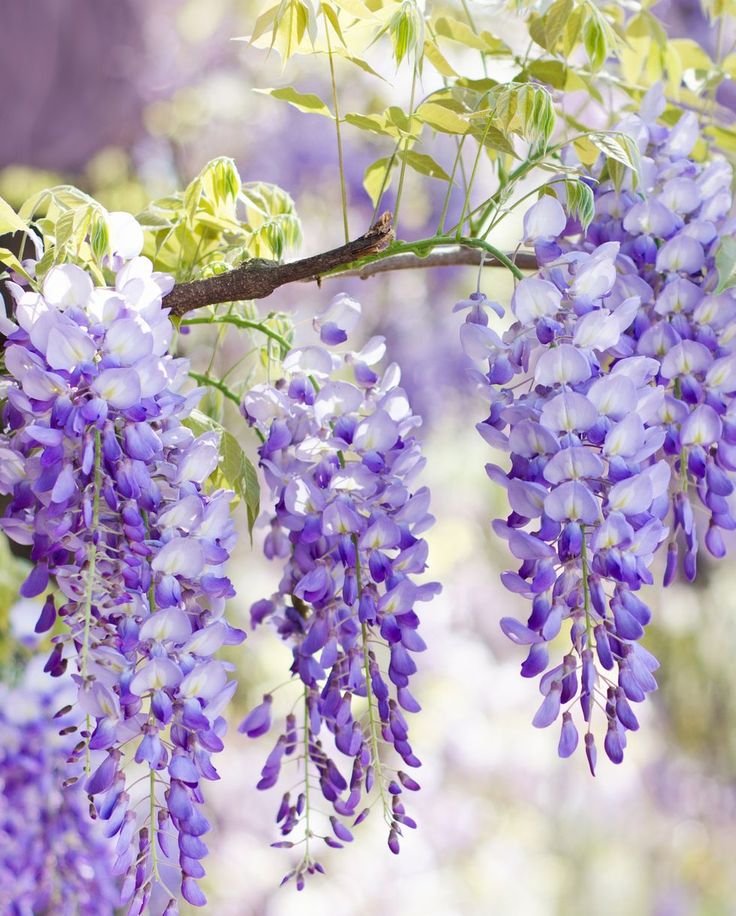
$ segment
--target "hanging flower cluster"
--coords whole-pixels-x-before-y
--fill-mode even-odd
[[[638,643],[651,616],[639,592],[652,581],[652,560],[666,543],[665,584],[673,580],[681,554],[686,578],[694,579],[699,541],[695,509],[705,514],[704,544],[715,557],[725,555],[722,531],[736,528],[732,504],[736,463],[736,298],[731,290],[719,293],[715,259],[720,239],[733,230],[730,168],[721,160],[701,167],[688,156],[698,137],[697,119],[686,113],[672,130],[654,123],[662,105],[655,90],[645,101],[641,116],[631,116],[620,126],[637,141],[643,162],[638,186],[630,175],[619,185],[599,166],[592,173],[597,215],[585,233],[554,196],[543,196],[525,215],[524,237],[534,242],[540,271],[518,283],[511,304],[515,321],[501,337],[489,327],[489,311],[502,311],[478,292],[455,307],[469,311],[460,338],[468,356],[488,361],[488,372],[476,376],[491,402],[490,415],[477,427],[489,444],[510,454],[510,469],[487,465],[488,476],[506,488],[512,514],[493,525],[521,566],[502,575],[504,586],[532,602],[527,623],[506,616],[501,626],[511,640],[530,649],[520,671],[525,678],[539,676],[543,700],[533,723],[542,728],[562,718],[558,754],[567,758],[578,746],[577,703],[585,727],[584,744],[592,773],[596,763],[594,720],[605,722],[604,750],[614,764],[622,761],[627,732],[639,728],[632,706],[655,688],[656,659]],[[551,663],[548,646],[569,623],[570,646],[560,663]]]
[[[207,492],[205,482],[218,463],[218,440],[213,433],[196,438],[183,423],[201,394],[182,392],[188,364],[167,354],[173,330],[161,300],[174,281],[152,271],[151,262],[132,251],[111,258],[114,287],[95,287],[88,273],[72,264],[55,267],[46,276],[40,294],[15,287],[15,324],[5,320],[6,399],[0,455],[0,492],[10,496],[1,528],[15,541],[29,546],[34,566],[20,593],[28,598],[45,593],[53,576],[58,592],[49,592],[36,628],[40,633],[51,628],[58,615],[67,626],[56,636],[45,670],[59,676],[71,665],[85,719],[70,768],[86,769],[85,787],[108,834],[116,837],[115,873],[122,876],[121,903],[142,914],[153,891],[169,896],[167,913],[175,912],[178,894],[161,875],[161,866],[178,881],[172,862],[179,861],[182,896],[196,906],[206,902],[196,880],[205,874],[200,861],[208,851],[202,837],[210,827],[201,810],[203,781],[218,778],[210,756],[221,749],[225,723],[221,713],[235,689],[226,664],[212,657],[223,643],[238,643],[244,636],[223,619],[225,600],[234,593],[223,569],[235,541],[228,491]],[[122,766],[129,756],[142,766],[143,780],[132,780]]]
[[[74,744],[73,726],[78,720],[68,702],[75,692],[70,682],[50,682],[33,660],[21,680],[11,688],[0,687],[0,911],[4,913],[52,913],[88,916],[115,910],[119,895],[112,869],[112,851],[109,844],[89,819],[85,794],[79,784],[63,785],[67,772],[66,759]],[[59,707],[65,708],[64,715],[54,717]]]
[[[265,790],[276,784],[283,763],[304,760],[303,788],[295,797],[287,790],[276,815],[283,837],[300,828],[305,846],[303,860],[288,874],[301,890],[306,873],[323,870],[311,855],[310,840],[317,835],[309,792],[317,788],[334,809],[323,842],[337,848],[353,839],[350,828],[368,816],[365,798],[375,790],[389,828],[388,845],[397,854],[402,827],[415,827],[402,802],[403,792],[420,788],[404,770],[393,770],[382,759],[382,748],[391,746],[406,768],[421,765],[410,744],[405,714],[420,710],[408,684],[417,669],[414,654],[424,649],[415,606],[438,592],[437,583],[417,584],[413,579],[427,567],[427,542],[420,536],[434,521],[428,513],[429,491],[415,483],[425,463],[414,431],[420,423],[399,386],[399,369],[391,364],[380,377],[373,368],[386,351],[382,338],[373,338],[361,352],[339,356],[314,345],[291,350],[283,362],[284,378],[276,383],[258,385],[244,397],[243,415],[262,434],[261,464],[276,503],[265,545],[266,556],[285,562],[278,593],[252,606],[253,625],[269,620],[293,652],[292,675],[302,683],[300,714],[287,715],[285,726],[265,764],[258,787]],[[360,316],[360,305],[347,296],[338,296],[315,324],[324,343],[343,343]],[[270,729],[272,697],[268,694],[243,722],[240,730],[254,738]],[[291,847],[296,844],[286,839],[275,845]],[[347,369],[354,381],[341,379]]]

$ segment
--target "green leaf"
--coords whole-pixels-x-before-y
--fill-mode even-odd
[[[529,63],[526,68],[526,73],[533,78],[558,89],[565,89],[567,80],[568,68],[564,63],[554,60],[537,60]]]
[[[33,279],[31,277],[26,271],[17,257],[12,251],[4,248],[0,248],[0,267],[4,266],[15,272],[20,274],[30,281]]]
[[[544,30],[546,42],[546,46],[548,50],[553,50],[566,28],[574,6],[573,0],[556,0],[548,10],[544,18]]]
[[[220,449],[221,457],[221,472],[238,497],[246,507],[249,531],[252,535],[253,526],[257,518],[260,507],[260,488],[256,470],[236,439],[229,431],[222,429]]]
[[[417,172],[425,176],[445,181],[450,181],[450,177],[440,165],[429,155],[411,150],[398,152],[398,157]]]
[[[586,231],[595,216],[595,201],[593,191],[587,183],[579,180],[567,180],[565,184],[567,201],[567,213],[581,223],[582,229]]]
[[[415,53],[418,48],[423,48],[424,40],[424,22],[417,5],[413,0],[404,0],[389,21],[387,28],[392,41],[396,63],[400,65],[404,58]]]
[[[387,125],[394,125],[403,137],[413,138],[418,135],[417,126],[412,116],[408,115],[399,106],[391,106],[384,111],[384,118]]]
[[[434,23],[434,30],[437,35],[457,42],[467,47],[493,54],[509,50],[507,46],[502,40],[497,38],[487,31],[477,33],[465,22],[449,16],[441,16]]]
[[[446,59],[435,42],[426,38],[424,45],[424,56],[441,76],[451,78],[459,76],[453,68]]]
[[[592,132],[587,135],[589,140],[610,159],[615,160],[630,169],[638,176],[640,167],[640,157],[638,147],[632,138],[626,134],[619,132]]]
[[[391,176],[386,177],[388,170],[396,165],[396,160],[392,162],[389,157],[379,159],[367,167],[363,180],[363,186],[375,207],[378,203],[382,193],[390,186]]]
[[[101,212],[97,212],[93,218],[90,233],[90,243],[93,254],[98,262],[108,253],[110,244],[108,223],[104,216]]]
[[[590,62],[592,71],[598,71],[606,59],[607,53],[607,45],[605,36],[599,20],[595,17],[590,17],[584,26],[583,35],[584,46]]]
[[[378,115],[372,114],[349,113],[344,116],[343,121],[359,129],[398,139],[399,134],[397,130],[392,127],[387,126],[383,117]]]
[[[536,43],[550,52],[554,52],[559,41],[566,29],[574,7],[574,0],[555,0],[544,15],[536,17],[531,23],[529,29],[531,37]]]
[[[335,48],[332,52],[370,75],[387,82],[386,78],[379,73],[364,60],[349,53],[344,48]]]
[[[302,93],[291,87],[281,87],[283,88],[255,89],[256,92],[269,95],[277,99],[285,101],[302,112],[317,114],[330,118],[334,117],[326,103],[316,95],[311,93]]]
[[[328,3],[323,2],[321,5],[321,9],[325,17],[329,22],[332,28],[342,45],[345,46],[346,44],[339,21],[338,14]]]
[[[0,197],[0,235],[8,233],[21,232],[28,232],[28,227],[25,222],[5,200]]]
[[[478,115],[486,115],[490,112],[501,131],[505,133],[515,133],[534,146],[544,149],[554,128],[555,118],[553,102],[548,90],[537,84],[511,82],[495,87],[490,93],[490,108],[477,112]]]
[[[238,498],[246,506],[249,530],[251,534],[260,509],[260,487],[257,472],[253,464],[244,452],[236,438],[216,420],[198,409],[194,409],[184,422],[198,436],[206,432],[217,432],[220,437],[220,463],[219,470],[228,486],[232,488]]]
[[[465,135],[469,130],[469,124],[453,110],[440,102],[429,101],[419,106],[415,112],[415,116],[424,123],[443,133]]]
[[[343,10],[350,15],[358,19],[369,19],[374,17],[373,12],[360,0],[333,0],[336,6]]]
[[[213,205],[215,213],[220,216],[227,216],[234,215],[234,208],[241,186],[241,178],[233,159],[229,157],[219,157],[206,164],[199,174],[203,193]]]
[[[736,238],[729,236],[723,236],[720,241],[715,256],[715,261],[719,279],[718,285],[715,292],[719,294],[728,289],[736,286]]]

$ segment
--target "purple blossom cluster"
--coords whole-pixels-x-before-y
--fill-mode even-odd
[[[639,183],[630,172],[622,180],[603,162],[591,171],[596,216],[586,231],[564,211],[564,196],[543,195],[525,215],[524,237],[534,243],[540,271],[518,283],[511,304],[514,322],[501,336],[489,327],[489,311],[503,312],[478,292],[455,307],[469,311],[460,334],[465,353],[489,366],[475,377],[490,400],[490,414],[477,428],[490,445],[509,454],[510,468],[487,464],[489,477],[506,488],[511,513],[492,525],[521,566],[502,575],[504,586],[532,602],[526,623],[507,616],[500,623],[509,639],[529,649],[520,673],[539,679],[543,699],[533,723],[543,728],[561,719],[559,756],[569,757],[579,744],[577,705],[584,728],[584,744],[591,772],[596,764],[595,718],[605,722],[604,749],[611,762],[622,761],[628,732],[639,728],[632,706],[656,688],[656,660],[639,642],[651,617],[641,589],[653,583],[652,560],[660,549],[666,554],[665,585],[675,577],[680,556],[686,579],[695,578],[700,540],[715,558],[725,555],[723,532],[736,529],[733,501],[736,452],[736,297],[731,289],[719,293],[715,260],[721,238],[733,232],[730,166],[720,160],[699,166],[689,155],[698,137],[697,119],[686,113],[672,129],[655,123],[663,104],[656,90],[646,98],[640,115],[629,115],[619,128],[634,138],[642,157]],[[550,645],[565,627],[571,646],[560,662],[550,661]]]
[[[203,877],[208,822],[201,809],[203,781],[219,778],[210,757],[222,749],[225,721],[221,714],[235,689],[228,665],[213,656],[222,645],[238,643],[245,636],[224,620],[225,600],[234,593],[223,569],[235,542],[228,490],[207,491],[206,481],[219,462],[219,442],[213,433],[196,437],[184,423],[201,392],[184,393],[188,364],[167,354],[173,331],[161,298],[174,281],[152,271],[151,261],[137,255],[136,235],[124,255],[110,257],[111,286],[95,286],[88,272],[72,264],[55,267],[46,275],[39,293],[14,286],[14,321],[5,320],[5,402],[0,450],[0,492],[9,496],[1,528],[12,540],[28,546],[34,566],[20,592],[27,598],[47,593],[36,631],[50,631],[58,617],[65,625],[51,640],[53,647],[44,670],[57,677],[71,666],[84,719],[69,766],[71,773],[86,771],[85,787],[108,836],[115,837],[114,873],[122,877],[121,903],[132,913],[143,913],[153,892],[166,897],[166,913],[176,912],[178,893],[162,878],[161,865],[181,883],[181,895],[194,906],[206,903],[196,879]]]
[[[113,911],[118,901],[119,893],[112,870],[112,849],[89,818],[85,795],[80,784],[64,785],[67,767],[66,759],[74,743],[73,726],[77,720],[68,701],[75,692],[70,681],[50,682],[33,660],[20,682],[13,686],[0,688],[0,911],[11,916],[38,913],[90,916]],[[64,715],[54,716],[61,706]]]
[[[368,816],[372,794],[387,821],[389,849],[398,854],[402,828],[416,826],[403,805],[404,790],[416,791],[420,785],[403,769],[393,769],[383,758],[390,748],[407,769],[421,765],[410,743],[406,714],[420,711],[408,685],[417,668],[414,655],[426,648],[418,630],[417,602],[429,600],[440,588],[436,583],[418,584],[414,578],[426,569],[428,549],[422,535],[434,520],[428,513],[430,492],[416,482],[425,463],[415,431],[421,420],[412,413],[395,364],[379,375],[375,369],[386,349],[382,338],[372,338],[361,351],[337,355],[315,345],[290,350],[283,363],[284,377],[274,384],[259,384],[244,397],[243,415],[263,436],[260,461],[276,505],[265,542],[265,554],[284,563],[279,589],[270,599],[256,602],[251,611],[254,626],[268,620],[293,651],[292,676],[301,685],[300,696],[265,763],[258,788],[274,787],[283,766],[294,760],[304,768],[301,791],[284,793],[276,819],[284,838],[299,827],[305,847],[302,860],[288,875],[301,890],[306,874],[323,869],[310,852],[310,840],[319,836],[331,848],[353,840],[352,828]],[[343,343],[360,316],[359,304],[343,294],[314,322],[324,343]],[[240,731],[257,738],[270,729],[272,697],[268,694],[243,722]],[[311,793],[318,791],[332,807],[324,835],[316,831]],[[285,839],[274,845],[290,847],[298,844]]]

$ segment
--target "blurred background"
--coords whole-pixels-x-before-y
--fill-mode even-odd
[[[425,608],[422,631],[428,644],[416,690],[424,711],[412,722],[423,790],[412,802],[420,830],[405,840],[400,857],[390,855],[379,818],[362,825],[354,846],[322,856],[328,877],[314,879],[301,894],[278,884],[290,863],[289,851],[272,850],[276,793],[257,793],[254,787],[269,742],[251,742],[232,728],[218,767],[223,778],[209,789],[215,828],[209,838],[208,911],[223,916],[374,916],[473,916],[486,913],[501,916],[722,916],[736,912],[736,577],[733,562],[705,565],[697,586],[650,594],[656,613],[645,643],[661,660],[660,689],[641,711],[642,730],[631,738],[623,767],[602,760],[597,778],[591,779],[582,753],[565,762],[556,757],[557,733],[536,731],[529,724],[539,702],[535,684],[518,677],[521,652],[501,635],[498,619],[522,610],[498,582],[507,556],[490,531],[490,518],[503,512],[503,496],[483,473],[489,450],[473,429],[485,410],[470,394],[451,305],[476,287],[475,268],[383,274],[367,281],[287,287],[259,308],[290,312],[306,335],[310,316],[343,288],[361,300],[366,318],[363,334],[384,333],[423,425],[436,526],[430,534],[431,576],[444,582],[444,593]],[[336,151],[332,124],[252,91],[284,83],[279,58],[230,39],[249,33],[260,8],[253,0],[40,0],[31,3],[3,0],[0,85],[22,87],[4,101],[0,149],[0,195],[16,205],[37,189],[63,181],[79,185],[111,209],[141,210],[148,201],[182,187],[214,156],[234,156],[244,180],[274,181],[293,196],[304,225],[304,255],[342,242]],[[290,653],[271,633],[258,630],[233,655],[241,680],[232,722],[286,676]],[[247,628],[250,604],[274,590],[279,570],[261,558],[259,530],[252,549],[244,536],[233,571],[239,596],[230,613],[234,623]],[[373,208],[361,184],[365,167],[384,152],[360,135],[345,132],[351,234],[367,230]],[[342,110],[368,105],[374,92],[390,103],[408,105],[408,87],[388,59],[381,71],[389,82],[342,73]],[[402,206],[402,235],[413,238],[435,224],[444,188],[428,195],[426,182],[409,188]],[[710,48],[713,38],[695,0],[656,6],[672,35],[688,35]],[[289,63],[288,82],[327,95],[327,73],[311,57]],[[229,367],[252,342],[232,333],[219,342],[216,362]],[[208,365],[215,337],[206,333],[188,335],[185,345],[196,364]],[[482,289],[503,302],[511,290],[505,274],[486,269]],[[255,445],[235,413],[230,426],[252,454]]]

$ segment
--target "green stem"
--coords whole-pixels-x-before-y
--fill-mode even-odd
[[[523,279],[523,273],[506,254],[485,240],[463,236],[443,235],[437,235],[430,238],[409,242],[400,242],[394,243],[382,252],[326,272],[323,276],[339,274],[347,269],[356,269],[397,254],[408,253],[414,253],[421,257],[427,256],[431,251],[438,247],[457,246],[484,250],[492,255],[518,279]]]
[[[310,822],[310,793],[309,770],[309,741],[310,731],[308,701],[308,689],[305,684],[304,691],[304,719],[303,723],[304,735],[304,755],[305,777],[305,859],[309,861],[309,843],[312,836]]]
[[[680,486],[681,492],[687,492],[689,486],[689,482],[687,464],[687,449],[685,445],[681,446],[679,459],[680,461]],[[677,377],[674,381],[673,391],[674,395],[677,399],[681,399],[681,380]]]
[[[462,150],[467,134],[464,134],[457,143],[457,150],[450,175],[450,179],[448,183],[448,188],[444,198],[443,205],[437,232],[441,234],[444,230],[445,223],[447,216],[456,174],[458,166],[461,161],[461,156]]]
[[[190,370],[189,376],[199,384],[203,384],[211,387],[217,390],[221,393],[228,399],[240,407],[241,400],[231,389],[222,382],[208,375],[197,373]]]
[[[590,611],[590,593],[585,528],[581,525],[582,531],[581,562],[582,568],[582,579],[584,603],[584,607],[586,622],[586,630],[587,644],[588,648],[593,648],[593,628],[592,617]]]
[[[471,172],[470,178],[467,185],[463,202],[460,218],[457,224],[456,229],[459,236],[466,219],[465,213],[470,201],[470,196],[475,179],[480,159],[483,151],[486,138],[491,125],[491,119],[489,115],[488,121],[479,144]]]
[[[156,808],[155,799],[155,771],[151,767],[149,777],[149,785],[150,805],[149,809],[150,817],[150,843],[152,868],[153,874],[157,880],[159,879],[157,855],[157,848],[156,850],[157,838]]]
[[[221,315],[208,318],[190,318],[182,320],[181,325],[208,325],[229,324],[244,329],[248,329],[257,330],[278,343],[284,351],[288,351],[292,347],[284,337],[261,323],[248,319],[233,315]]]
[[[383,177],[382,184],[376,199],[376,204],[372,216],[371,223],[375,223],[378,217],[382,199],[389,183],[392,169],[401,145],[401,138],[396,144],[388,161],[387,167]]]
[[[323,16],[324,20],[331,82],[333,103],[335,118],[336,134],[340,181],[342,212],[345,240],[347,244],[350,240],[348,217],[347,196],[341,128],[341,123],[333,55],[331,44],[328,19],[323,6]]]
[[[395,232],[398,232],[398,220],[406,170],[406,155],[401,160],[399,180],[395,205],[393,223]],[[410,124],[414,113],[414,106],[418,68],[416,60],[415,62],[412,77],[410,96],[409,112]],[[405,140],[403,146],[403,152],[406,153],[408,149],[408,140]]]
[[[462,7],[469,25],[473,33],[477,36],[479,36],[479,32],[468,6],[466,0],[461,0]],[[483,50],[479,50],[483,68],[484,75],[487,79],[488,73],[487,64],[485,54]]]
[[[378,785],[384,815],[388,820],[392,818],[390,806],[386,800],[378,739],[379,726],[375,714],[370,672],[367,625],[364,621],[361,625],[361,636],[367,699],[372,753],[375,770],[375,778]],[[357,594],[357,599],[359,603],[362,595],[361,568],[357,534],[353,535],[352,539],[355,552],[355,563]]]

